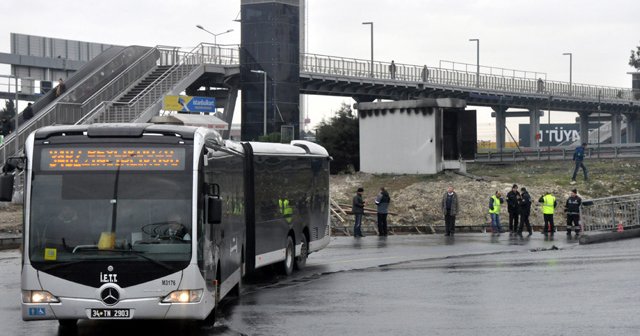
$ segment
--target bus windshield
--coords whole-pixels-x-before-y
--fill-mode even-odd
[[[34,169],[31,185],[31,196],[29,230],[29,258],[32,262],[50,264],[73,262],[84,260],[99,260],[124,259],[145,262],[150,260],[162,266],[169,262],[183,262],[191,259],[191,245],[192,173],[188,166],[184,148],[173,155],[181,164],[166,168],[160,167],[149,169],[141,158],[138,162],[121,164],[117,159],[102,157],[102,163],[82,165],[73,162],[68,167],[54,167],[53,163],[63,162],[48,148],[40,151],[41,155],[34,157]],[[86,162],[81,150],[73,149],[71,157],[77,157]]]

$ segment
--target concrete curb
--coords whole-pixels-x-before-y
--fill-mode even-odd
[[[579,238],[579,244],[583,245],[586,244],[590,244],[601,243],[619,240],[625,239],[636,238],[640,237],[640,229],[630,229],[622,232],[610,232],[595,234],[585,234]]]
[[[15,235],[11,236],[1,236],[0,239],[0,250],[14,249],[18,248],[21,245],[22,241],[22,236],[20,235]]]

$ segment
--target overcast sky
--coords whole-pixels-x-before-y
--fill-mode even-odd
[[[366,59],[370,57],[369,27],[360,24],[364,21],[374,21],[375,60],[436,66],[441,59],[476,64],[476,45],[469,38],[480,38],[480,61],[482,65],[547,73],[548,80],[569,80],[569,59],[563,52],[573,52],[573,82],[630,88],[632,82],[627,72],[634,70],[627,65],[630,51],[640,44],[640,0],[612,0],[604,1],[582,0],[393,0],[307,0],[308,52],[313,53]],[[63,1],[1,0],[0,5],[0,51],[10,52],[10,32],[69,39],[125,45],[167,45],[191,47],[201,42],[212,42],[213,37],[194,27],[198,23],[216,34],[231,28],[235,31],[218,37],[218,44],[238,44],[240,40],[240,24],[234,21],[240,10],[240,0],[204,0],[180,1],[158,0]],[[339,107],[342,101],[352,104],[352,99],[311,97],[309,101],[310,116],[314,124]],[[479,116],[479,137],[484,138],[492,136],[494,127],[486,109]],[[552,123],[558,114],[564,116],[558,120],[573,120],[575,114],[553,113]],[[517,124],[528,119],[515,118],[508,123],[513,132]],[[6,74],[9,70],[3,67],[1,72]]]

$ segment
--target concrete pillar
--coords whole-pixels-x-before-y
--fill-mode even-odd
[[[587,112],[581,112],[579,113],[580,119],[580,143],[589,143],[589,113]]]
[[[611,117],[611,144],[620,144],[621,142],[621,115],[618,113],[613,113]]]
[[[637,138],[638,132],[638,127],[639,121],[638,116],[637,114],[633,114],[629,113],[631,114],[625,114],[627,124],[626,129],[626,137],[627,143],[634,143],[638,142]]]
[[[530,127],[530,148],[539,148],[538,134],[540,130],[540,112],[538,108],[529,109]]]
[[[230,134],[235,107],[236,102],[238,94],[238,85],[234,85],[229,88],[229,92],[227,100],[224,109],[224,121],[228,123],[228,129],[222,132],[223,139],[230,139]],[[238,140],[240,139],[235,139]]]
[[[496,121],[496,148],[498,152],[504,151],[505,141],[505,137],[506,115],[506,110],[509,108],[506,106],[495,106],[491,108],[495,111]]]

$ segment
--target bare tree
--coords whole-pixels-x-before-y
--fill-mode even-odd
[[[628,64],[636,69],[640,71],[640,46],[638,46],[636,51],[632,50],[631,51],[630,59]]]

